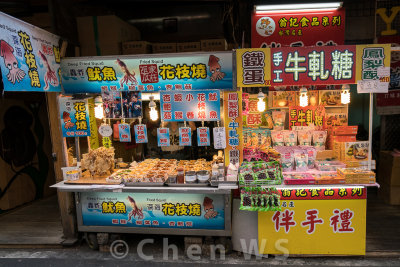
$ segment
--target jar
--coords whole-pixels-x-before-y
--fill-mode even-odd
[[[185,182],[188,183],[195,183],[197,180],[197,176],[195,171],[187,171],[185,174]]]
[[[178,167],[177,170],[177,183],[182,184],[185,182],[185,175],[184,168],[182,167]]]
[[[209,172],[205,170],[202,170],[197,172],[197,178],[199,182],[204,183],[208,182],[210,177],[210,173]]]

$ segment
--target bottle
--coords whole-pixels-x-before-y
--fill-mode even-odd
[[[211,180],[214,181],[218,181],[219,171],[219,167],[217,163],[215,161],[212,166]]]
[[[182,167],[178,167],[177,170],[177,183],[182,184],[184,184],[184,168]]]
[[[218,164],[218,172],[219,172],[218,176],[218,180],[220,181],[224,181],[225,179],[225,167],[223,162],[219,163]]]

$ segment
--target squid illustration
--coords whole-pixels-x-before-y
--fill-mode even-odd
[[[16,58],[13,53],[14,51],[13,47],[11,47],[8,43],[3,40],[0,40],[0,56],[3,57],[4,63],[8,70],[7,79],[13,84],[15,84],[15,82],[20,82],[24,78],[26,74],[23,70],[19,68],[17,59]]]
[[[225,77],[225,73],[223,72],[221,72],[221,67],[219,63],[219,58],[213,55],[210,55],[208,63],[209,69],[212,74],[210,78],[211,81],[214,82],[220,80],[221,80]]]
[[[64,126],[65,129],[69,129],[74,127],[74,123],[71,122],[70,114],[68,112],[64,111],[63,114],[63,120],[65,125]]]
[[[45,85],[44,90],[48,90],[49,88],[49,84],[50,84],[55,87],[58,86],[59,82],[56,75],[55,71],[51,69],[50,65],[45,55],[40,51],[39,50],[39,54],[47,70],[44,77]]]
[[[215,218],[218,214],[218,212],[214,210],[213,200],[211,198],[207,197],[205,197],[203,203],[203,205],[205,213],[204,217],[207,219],[210,219]]]
[[[132,210],[129,214],[128,222],[130,222],[132,220],[132,216],[133,218],[137,218],[135,217],[138,216],[138,220],[142,219],[144,218],[142,210],[143,210],[143,208],[139,209],[136,204],[135,200],[132,197],[128,196],[128,201],[129,201],[132,208]]]
[[[125,63],[119,59],[117,59],[116,62],[117,63],[124,74],[124,75],[120,80],[120,88],[122,89],[124,84],[128,85],[129,81],[132,85],[137,85],[137,81],[135,77],[135,73],[132,69],[132,71],[130,71]]]

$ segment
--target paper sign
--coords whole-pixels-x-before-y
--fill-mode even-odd
[[[146,143],[148,142],[147,133],[147,129],[146,125],[142,124],[139,124],[134,126],[135,138],[136,143]]]
[[[225,127],[216,127],[214,128],[213,129],[213,134],[214,148],[217,149],[225,149],[226,147],[226,140]]]
[[[157,131],[157,140],[158,146],[170,146],[170,139],[169,128],[158,128]]]
[[[131,142],[131,138],[130,125],[128,124],[122,123],[118,125],[119,131],[119,138],[120,142]]]
[[[382,67],[378,67],[377,70],[377,75],[380,77],[389,77],[390,75],[390,67],[386,67],[380,66]]]
[[[179,128],[179,146],[190,146],[192,145],[191,128],[189,127],[181,127],[183,128]]]
[[[111,126],[106,124],[104,124],[100,126],[98,132],[99,130],[100,135],[102,135],[104,137],[110,137],[112,135],[113,131]]]
[[[388,87],[389,83],[387,82],[382,82],[379,80],[359,80],[361,81],[357,81],[357,92],[360,93],[388,93]]]
[[[72,100],[72,97],[61,97],[59,100],[60,113],[61,125],[62,129],[63,137],[79,137],[90,136],[90,129],[89,114],[88,103],[86,99],[80,100]]]
[[[209,128],[207,127],[199,127],[197,130],[197,136],[198,146],[210,146],[210,137]]]
[[[103,137],[102,139],[102,143],[103,147],[108,148],[110,148],[112,146],[112,142],[110,138],[108,137]]]

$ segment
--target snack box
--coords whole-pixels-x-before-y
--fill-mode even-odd
[[[334,149],[335,143],[340,142],[356,142],[356,136],[354,135],[344,135],[340,136],[328,135],[327,141],[327,145],[328,149]]]
[[[342,155],[341,159],[346,162],[349,161],[364,161],[368,160],[369,150],[369,142],[367,141],[359,141],[357,142],[344,142],[344,149],[341,150]]]
[[[316,184],[342,184],[345,182],[343,178],[339,177],[337,174],[337,172],[320,172],[313,174],[314,178],[315,178]]]
[[[328,133],[335,136],[348,135],[356,135],[358,130],[358,125],[354,125],[356,126],[333,126],[328,128]]]
[[[339,168],[345,168],[346,166],[345,164],[339,161],[316,161],[315,165],[318,170],[321,171],[335,171]]]
[[[347,182],[347,179],[375,179],[375,173],[372,171],[363,169],[355,168],[339,168],[337,171],[338,175],[346,179]]]
[[[334,157],[334,151],[332,150],[325,150],[321,151],[317,151],[316,160],[323,160],[330,159]]]
[[[315,178],[311,175],[307,173],[289,172],[284,172],[283,175],[285,184],[290,185],[304,185],[315,184]]]

